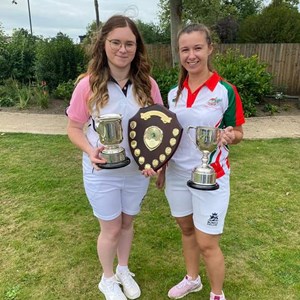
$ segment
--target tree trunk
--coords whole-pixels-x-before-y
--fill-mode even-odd
[[[170,9],[171,39],[172,59],[173,63],[173,67],[178,63],[177,42],[177,34],[182,24],[181,18],[182,14],[182,0],[170,0]]]
[[[96,15],[96,24],[98,30],[100,25],[99,12],[99,7],[98,0],[94,0],[95,11]]]

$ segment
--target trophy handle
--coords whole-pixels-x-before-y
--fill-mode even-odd
[[[187,134],[190,139],[192,142],[196,147],[197,149],[198,147],[196,143],[194,138],[193,140],[189,133],[190,129],[195,129],[196,131],[196,127],[194,126],[188,126],[187,129]]]

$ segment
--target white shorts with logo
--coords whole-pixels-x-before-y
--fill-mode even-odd
[[[222,234],[226,215],[229,203],[230,191],[230,175],[226,174],[217,180],[217,182],[220,186],[218,190],[208,191],[199,190],[188,187],[186,183],[191,179],[191,174],[184,171],[180,172],[169,165],[166,172],[166,183],[165,194],[169,203],[172,216],[177,217],[184,217],[193,214],[193,219],[195,227],[202,232],[209,234]]]
[[[122,174],[118,175],[118,169],[110,170],[104,170],[96,171],[91,167],[89,159],[84,156],[83,159],[83,178],[86,195],[92,207],[94,215],[99,219],[108,221],[117,218],[122,212],[129,215],[137,215],[140,211],[142,201],[148,189],[149,183],[149,179],[142,175],[139,171],[129,174]]]

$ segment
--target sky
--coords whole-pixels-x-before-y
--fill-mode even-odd
[[[94,0],[29,0],[33,35],[41,35],[46,38],[49,37],[55,37],[58,32],[62,32],[72,38],[74,42],[79,42],[78,36],[86,34],[86,27],[96,19],[94,4]],[[100,21],[105,22],[111,16],[115,14],[124,14],[134,19],[139,19],[145,23],[158,23],[159,0],[105,0],[98,0],[99,6]],[[28,5],[28,0],[16,0],[17,4],[12,4],[12,0],[0,0],[0,25],[5,34],[11,35],[13,29],[24,28],[30,32],[30,27]]]

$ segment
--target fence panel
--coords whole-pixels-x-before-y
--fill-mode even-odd
[[[162,67],[172,67],[172,56],[171,49],[170,45],[164,44],[148,44],[146,45],[149,57],[154,64],[155,65]]]

